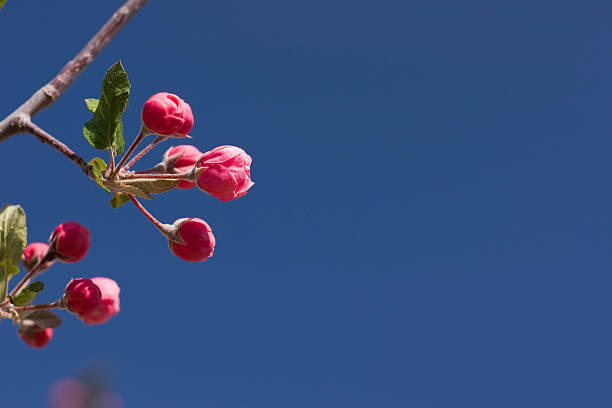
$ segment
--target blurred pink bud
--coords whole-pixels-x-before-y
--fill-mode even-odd
[[[36,348],[41,348],[47,345],[51,339],[53,335],[53,329],[51,328],[42,329],[38,328],[34,328],[27,331],[20,331],[19,336],[30,346]]]
[[[175,94],[164,92],[160,92],[150,97],[144,105],[141,117],[144,124],[149,130],[160,135],[171,136],[177,133],[183,135],[187,135],[192,128],[194,123],[193,115],[190,106]]]
[[[115,393],[111,391],[97,388],[85,382],[72,378],[65,378],[57,381],[52,385],[49,394],[49,401],[52,408],[121,408],[125,407],[123,400]]]
[[[70,378],[65,378],[57,381],[51,386],[49,397],[49,401],[52,408],[84,408],[87,401],[88,393],[88,387],[82,382],[76,379]]]
[[[120,288],[114,280],[104,277],[97,277],[90,279],[99,289],[101,293],[101,301],[97,308],[91,313],[78,315],[85,323],[90,325],[103,323],[107,321],[118,313],[120,309],[119,302],[119,296]]]
[[[193,262],[204,261],[213,255],[215,243],[215,238],[209,225],[204,220],[197,218],[190,218],[186,219],[180,219],[175,222],[173,226],[178,230],[176,232],[183,241],[184,245],[169,238],[169,247],[174,254],[183,260]]]
[[[69,263],[75,262],[81,260],[87,253],[90,246],[90,233],[85,227],[76,222],[69,221],[61,224],[54,230],[49,240],[50,244],[60,260]]]
[[[202,190],[224,202],[243,196],[255,184],[251,181],[250,168],[252,159],[245,151],[238,147],[225,145],[217,147],[206,153],[204,155],[197,167],[207,167],[198,177],[197,182],[198,187]]]
[[[91,313],[101,304],[102,296],[100,289],[92,280],[84,278],[79,278],[71,281],[67,286],[65,290],[65,299],[69,310],[75,313],[86,315]]]
[[[27,271],[37,264],[40,259],[45,255],[48,250],[49,246],[45,243],[36,242],[28,244],[25,248],[21,258],[22,264]],[[52,261],[46,263],[47,268],[52,262]]]
[[[166,171],[170,173],[178,172],[181,173],[191,170],[201,156],[203,155],[195,146],[189,145],[180,145],[169,148],[164,155],[164,161],[166,164]],[[178,189],[189,189],[195,187],[196,183],[185,180],[180,180],[178,184]],[[171,157],[176,155],[181,155],[173,161]]]

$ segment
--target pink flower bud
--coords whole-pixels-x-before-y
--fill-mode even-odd
[[[125,404],[122,398],[117,394],[111,391],[101,388],[97,381],[97,378],[87,381],[82,381],[72,378],[65,378],[55,382],[50,389],[49,396],[49,401],[51,408],[124,408]]]
[[[45,243],[41,243],[37,242],[35,243],[28,244],[25,248],[21,258],[22,264],[26,270],[29,270],[38,263],[38,261],[47,253],[49,246]],[[43,267],[48,267],[53,261],[45,263],[47,264]]]
[[[79,316],[85,323],[90,325],[103,323],[107,321],[119,312],[119,296],[120,288],[114,280],[104,277],[97,277],[90,279],[99,289],[101,293],[101,302],[93,312],[86,314],[80,314]]]
[[[76,262],[82,259],[88,251],[90,244],[90,234],[88,230],[77,222],[69,221],[61,224],[54,230],[49,240],[50,244],[60,260],[67,263]]]
[[[88,394],[89,394],[87,384],[74,378],[64,378],[55,382],[50,389],[49,397],[49,401],[52,408],[81,408],[86,406]]]
[[[187,219],[179,219],[173,225],[177,230],[178,237],[183,240],[184,245],[169,238],[169,247],[174,254],[183,260],[193,262],[204,261],[213,255],[215,243],[215,238],[209,225],[201,219],[197,218],[189,218]]]
[[[166,92],[162,92],[154,95],[149,98],[144,105],[141,117],[144,124],[149,130],[160,135],[171,136],[177,133],[183,135],[187,135],[192,128],[194,123],[193,115],[189,105],[176,95]]]
[[[43,329],[37,328],[26,331],[20,331],[19,336],[30,346],[36,348],[41,348],[47,345],[51,339],[53,335],[53,329],[49,328]]]
[[[203,155],[195,146],[189,145],[180,145],[169,148],[164,155],[164,163],[166,163],[166,170],[170,173],[179,173],[191,170],[201,156]],[[180,180],[178,184],[178,189],[189,189],[195,187],[196,183],[185,180]],[[180,155],[177,159],[173,160],[170,158],[176,155]]]
[[[65,289],[65,300],[69,310],[75,313],[86,315],[91,313],[100,305],[102,298],[101,292],[97,285],[89,279],[83,278],[78,278],[70,282]]]
[[[204,155],[198,166],[207,168],[198,176],[197,183],[198,187],[202,190],[224,202],[243,196],[254,184],[251,180],[250,170],[251,158],[245,151],[236,146],[218,146]]]

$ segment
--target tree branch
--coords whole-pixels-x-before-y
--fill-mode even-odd
[[[72,83],[82,70],[86,68],[101,51],[123,27],[129,20],[148,0],[128,0],[119,8],[99,31],[94,35],[80,52],[70,61],[61,70],[52,80],[37,91],[25,102],[12,113],[0,122],[0,142],[15,134],[21,133],[27,130],[27,124],[31,118],[43,109],[52,104]]]
[[[47,144],[67,157],[80,167],[87,176],[93,179],[95,178],[91,166],[81,157],[60,141],[29,120],[25,125],[25,131],[31,134],[43,143]]]

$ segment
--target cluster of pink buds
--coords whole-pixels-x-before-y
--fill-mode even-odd
[[[136,197],[151,199],[153,195],[174,189],[187,190],[195,187],[222,202],[227,202],[244,196],[253,185],[250,170],[252,159],[242,148],[228,145],[219,146],[205,152],[192,145],[183,144],[171,147],[164,154],[161,162],[150,170],[131,171],[130,167],[156,145],[169,138],[192,138],[188,134],[195,123],[190,105],[176,95],[162,91],[148,99],[141,112],[142,125],[138,136],[116,165],[113,147],[109,148],[111,160],[107,166],[102,159],[95,159],[90,164],[93,177],[104,188],[114,192],[111,203],[115,208],[128,201],[132,202],[158,229],[167,238],[170,251],[180,259],[190,262],[202,262],[213,256],[216,241],[210,226],[205,220],[195,217],[181,218],[170,224],[161,223],[150,214]],[[75,315],[88,325],[105,323],[119,312],[119,287],[115,281],[106,277],[76,278],[68,282],[61,297],[52,303],[31,304],[44,287],[40,281],[32,281],[58,261],[66,263],[78,262],[86,256],[90,246],[90,232],[75,221],[64,222],[55,228],[47,243],[36,242],[25,245],[25,214],[19,206],[0,210],[0,217],[18,217],[12,222],[0,221],[0,234],[10,233],[18,251],[13,251],[11,263],[0,265],[0,319],[12,319],[18,326],[18,335],[30,346],[40,348],[48,344],[61,320],[51,309],[63,309]],[[19,255],[26,274],[9,293],[8,284],[12,276],[19,272]],[[142,140],[152,134],[158,135],[152,142],[130,160],[131,155]],[[84,130],[90,142],[97,146],[96,126],[85,125]],[[109,102],[103,100],[90,100],[91,107]],[[101,109],[93,108],[94,115],[101,115]],[[10,250],[4,238],[4,251]]]
[[[13,289],[4,299],[0,304],[0,316],[13,319],[18,325],[18,335],[29,345],[36,348],[45,347],[53,336],[54,328],[61,324],[61,319],[50,310],[54,308],[67,310],[77,316],[87,324],[97,324],[105,322],[119,312],[119,288],[115,281],[104,277],[72,279],[67,285],[62,296],[56,302],[40,304],[29,305],[45,286],[40,282],[32,282],[32,280],[51,267],[56,260],[67,263],[77,262],[87,254],[90,246],[90,232],[84,227],[75,221],[68,221],[57,226],[50,236],[48,243],[34,242],[26,246],[21,257],[21,263],[27,273]]]
[[[167,92],[153,94],[145,103],[141,114],[142,124],[140,133],[116,167],[107,177],[106,185],[115,191],[115,196],[123,194],[125,201],[132,201],[136,206],[168,239],[171,251],[181,259],[192,262],[204,261],[214,254],[215,238],[209,225],[201,218],[182,218],[171,224],[163,224],[153,217],[136,198],[137,194],[134,190],[134,186],[141,189],[150,188],[153,194],[176,188],[184,190],[196,187],[223,202],[229,201],[244,196],[253,185],[250,170],[252,159],[243,149],[235,146],[223,145],[203,153],[195,146],[185,144],[171,147],[163,154],[163,160],[152,169],[139,171],[129,171],[132,165],[159,143],[169,138],[192,138],[188,134],[193,127],[194,119],[190,106],[178,96]],[[127,163],[137,145],[151,133],[159,136]]]

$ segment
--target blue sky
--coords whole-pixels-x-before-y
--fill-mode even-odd
[[[0,324],[4,371],[12,375],[0,385],[3,404],[15,407],[44,407],[48,386],[57,378],[77,374],[91,363],[103,363],[111,370],[114,387],[131,407],[494,407],[609,407],[612,403],[611,305],[612,225],[610,177],[612,65],[610,48],[612,7],[609,2],[477,1],[191,1],[162,2],[151,0],[54,105],[37,115],[36,122],[88,159],[98,155],[82,137],[81,128],[90,116],[81,100],[98,96],[103,73],[120,58],[132,81],[132,97],[123,121],[128,141],[137,134],[142,103],[156,91],[175,92],[191,104],[195,117],[192,142],[202,151],[225,143],[243,147],[253,158],[253,187],[245,197],[224,204],[198,191],[173,191],[145,204],[163,223],[184,217],[201,217],[211,224],[218,243],[212,260],[190,265],[172,256],[163,237],[132,206],[110,209],[107,195],[66,159],[27,135],[16,136],[1,144],[2,202],[20,203],[27,212],[30,240],[43,242],[58,223],[74,219],[91,229],[92,247],[85,260],[73,265],[59,264],[46,273],[43,300],[54,300],[71,277],[111,276],[122,286],[121,313],[105,325],[88,327],[66,314],[49,347],[35,351],[23,345],[8,322]],[[121,1],[8,1],[0,16],[3,53],[0,114],[6,115],[57,72],[120,5]],[[169,142],[143,160],[142,167],[157,163]]]

